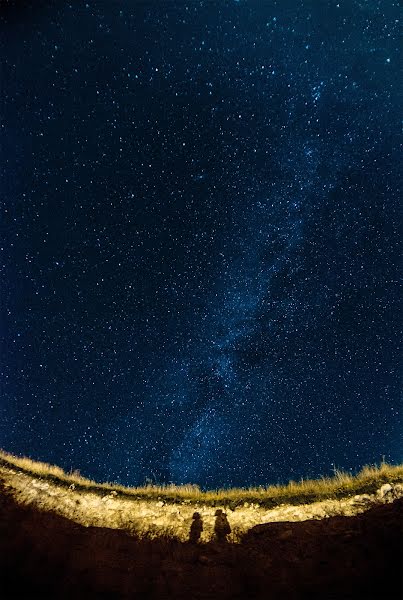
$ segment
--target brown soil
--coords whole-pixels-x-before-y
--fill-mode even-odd
[[[375,507],[356,517],[335,517],[314,521],[272,523],[253,527],[243,538],[242,543],[233,545],[212,543],[194,545],[169,539],[138,540],[119,530],[82,526],[50,512],[40,512],[31,507],[21,507],[2,489],[0,493],[0,540],[1,592],[4,599],[34,598],[69,599],[91,598],[102,599],[249,600],[282,600],[311,599],[332,600],[365,598],[398,599],[402,598],[402,540],[403,500]]]

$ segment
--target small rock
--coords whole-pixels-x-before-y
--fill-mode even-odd
[[[399,498],[403,496],[403,485],[401,484],[395,484],[394,487],[394,494],[396,498]]]
[[[388,483],[381,486],[381,487],[377,492],[378,497],[384,502],[389,503],[389,502],[393,502],[394,499],[399,497],[400,496],[399,492],[395,493],[395,489],[393,485],[392,485]]]
[[[354,497],[354,504],[365,505],[370,504],[373,502],[373,498],[369,495],[368,494],[364,494],[362,495],[358,495]]]

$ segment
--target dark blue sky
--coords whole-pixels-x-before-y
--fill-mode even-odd
[[[1,9],[1,146],[3,215],[1,219],[2,265],[1,297],[2,352],[0,447],[81,471],[87,476],[135,485],[149,478],[159,482],[195,482],[208,487],[263,484],[329,474],[334,466],[355,470],[367,463],[402,460],[402,410],[399,385],[399,159],[400,99],[397,1],[165,0],[58,2],[6,2]]]

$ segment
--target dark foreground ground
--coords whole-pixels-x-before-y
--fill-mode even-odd
[[[403,501],[398,499],[392,504],[376,507],[357,517],[333,517],[325,520],[261,525],[249,530],[240,545],[212,544],[194,546],[169,540],[137,540],[120,531],[100,528],[85,528],[59,516],[19,507],[0,489],[0,595],[6,599],[34,598],[69,599],[91,598],[96,599],[156,599],[216,600],[273,599],[290,600],[307,598],[314,600],[372,598],[389,600],[402,598],[402,535]]]

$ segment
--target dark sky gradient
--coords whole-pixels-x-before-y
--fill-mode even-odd
[[[135,485],[149,478],[157,482],[196,483],[206,487],[257,485],[331,473],[333,466],[353,470],[384,458],[393,462],[402,461],[402,410],[399,385],[399,185],[400,101],[397,2],[381,0],[238,0],[136,0],[1,3],[2,115],[2,329],[0,447],[80,471],[87,476]]]

